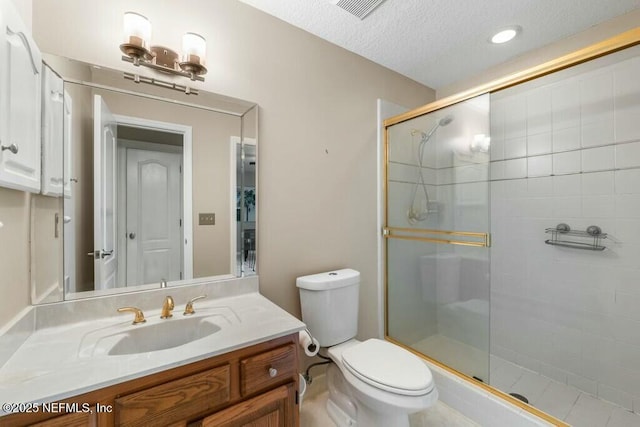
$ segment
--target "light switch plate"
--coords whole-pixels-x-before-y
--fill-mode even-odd
[[[215,225],[215,213],[199,213],[199,225]]]

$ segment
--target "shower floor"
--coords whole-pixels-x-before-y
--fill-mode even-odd
[[[420,341],[411,346],[413,348],[431,357],[436,360],[447,361],[447,364],[455,369],[480,379],[484,382],[488,382],[489,365],[488,363],[487,352],[443,335],[436,334]]]
[[[491,385],[506,393],[517,393],[526,397],[533,406],[576,427],[640,427],[640,414],[634,413],[614,404],[599,399],[570,386],[558,382],[498,357],[490,355],[490,371]],[[413,348],[438,360],[446,360],[453,367],[481,378],[486,382],[487,362],[486,352],[442,335],[433,335],[414,344]]]

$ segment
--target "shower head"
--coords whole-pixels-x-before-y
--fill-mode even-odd
[[[446,126],[451,123],[454,119],[454,117],[450,115],[447,115],[438,121],[428,133],[422,133],[422,139],[421,143],[423,143],[427,142],[439,127],[443,127]]]
[[[450,115],[447,115],[438,122],[438,125],[443,127],[451,123],[454,119],[454,117]]]

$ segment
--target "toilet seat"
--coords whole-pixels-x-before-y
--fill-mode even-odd
[[[370,339],[344,350],[341,359],[345,368],[356,377],[366,383],[379,389],[400,395],[413,396],[424,395],[432,391],[434,387],[432,374],[428,368],[421,359],[404,349],[389,342],[377,339]]]

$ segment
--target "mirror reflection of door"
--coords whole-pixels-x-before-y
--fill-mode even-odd
[[[94,100],[95,115],[94,124],[94,250],[87,255],[94,257],[94,277],[96,290],[114,288],[118,286],[134,286],[188,278],[190,272],[185,270],[187,250],[186,243],[190,241],[185,232],[183,190],[183,153],[188,132],[181,125],[157,122],[112,114],[102,97],[95,95]]]
[[[189,213],[187,207],[191,205],[189,185],[185,186],[187,175],[191,173],[189,161],[185,162],[185,152],[190,149],[190,133],[186,127],[177,124],[158,122],[118,115],[118,202],[118,247],[121,254],[118,283],[131,286],[180,280],[190,278],[190,251],[191,247]]]
[[[115,176],[117,136],[117,121],[100,95],[94,95],[94,238],[94,251],[87,254],[94,258],[94,272],[95,290],[108,289],[116,287],[118,256],[115,246],[116,217]]]
[[[244,138],[242,144],[238,138],[232,138],[232,148],[235,152],[236,169],[236,218],[238,222],[238,250],[236,254],[237,262],[236,270],[238,275],[245,274],[255,274],[256,270],[256,200],[255,196],[256,174],[256,149],[255,140],[250,138]]]
[[[175,148],[177,152],[162,152],[166,149],[160,144],[147,143],[148,147],[156,150],[128,148],[122,140],[119,149],[125,150],[126,185],[126,208],[126,224],[122,229],[126,230],[126,286],[158,283],[162,280],[180,280],[182,276],[182,256],[181,252],[182,228],[181,214],[182,208],[181,177],[182,147],[168,146],[167,149]]]
[[[73,171],[71,167],[71,153],[73,104],[72,99],[68,92],[64,90],[63,117],[63,121],[64,159],[63,163],[64,171],[64,187],[63,191],[64,197],[64,215],[63,220],[64,228],[63,251],[66,256],[64,256],[64,286],[65,292],[76,292],[76,278],[75,269],[73,265],[73,256],[76,252],[75,235],[75,224],[74,220],[75,202],[72,191],[72,179],[78,180],[72,177]]]

